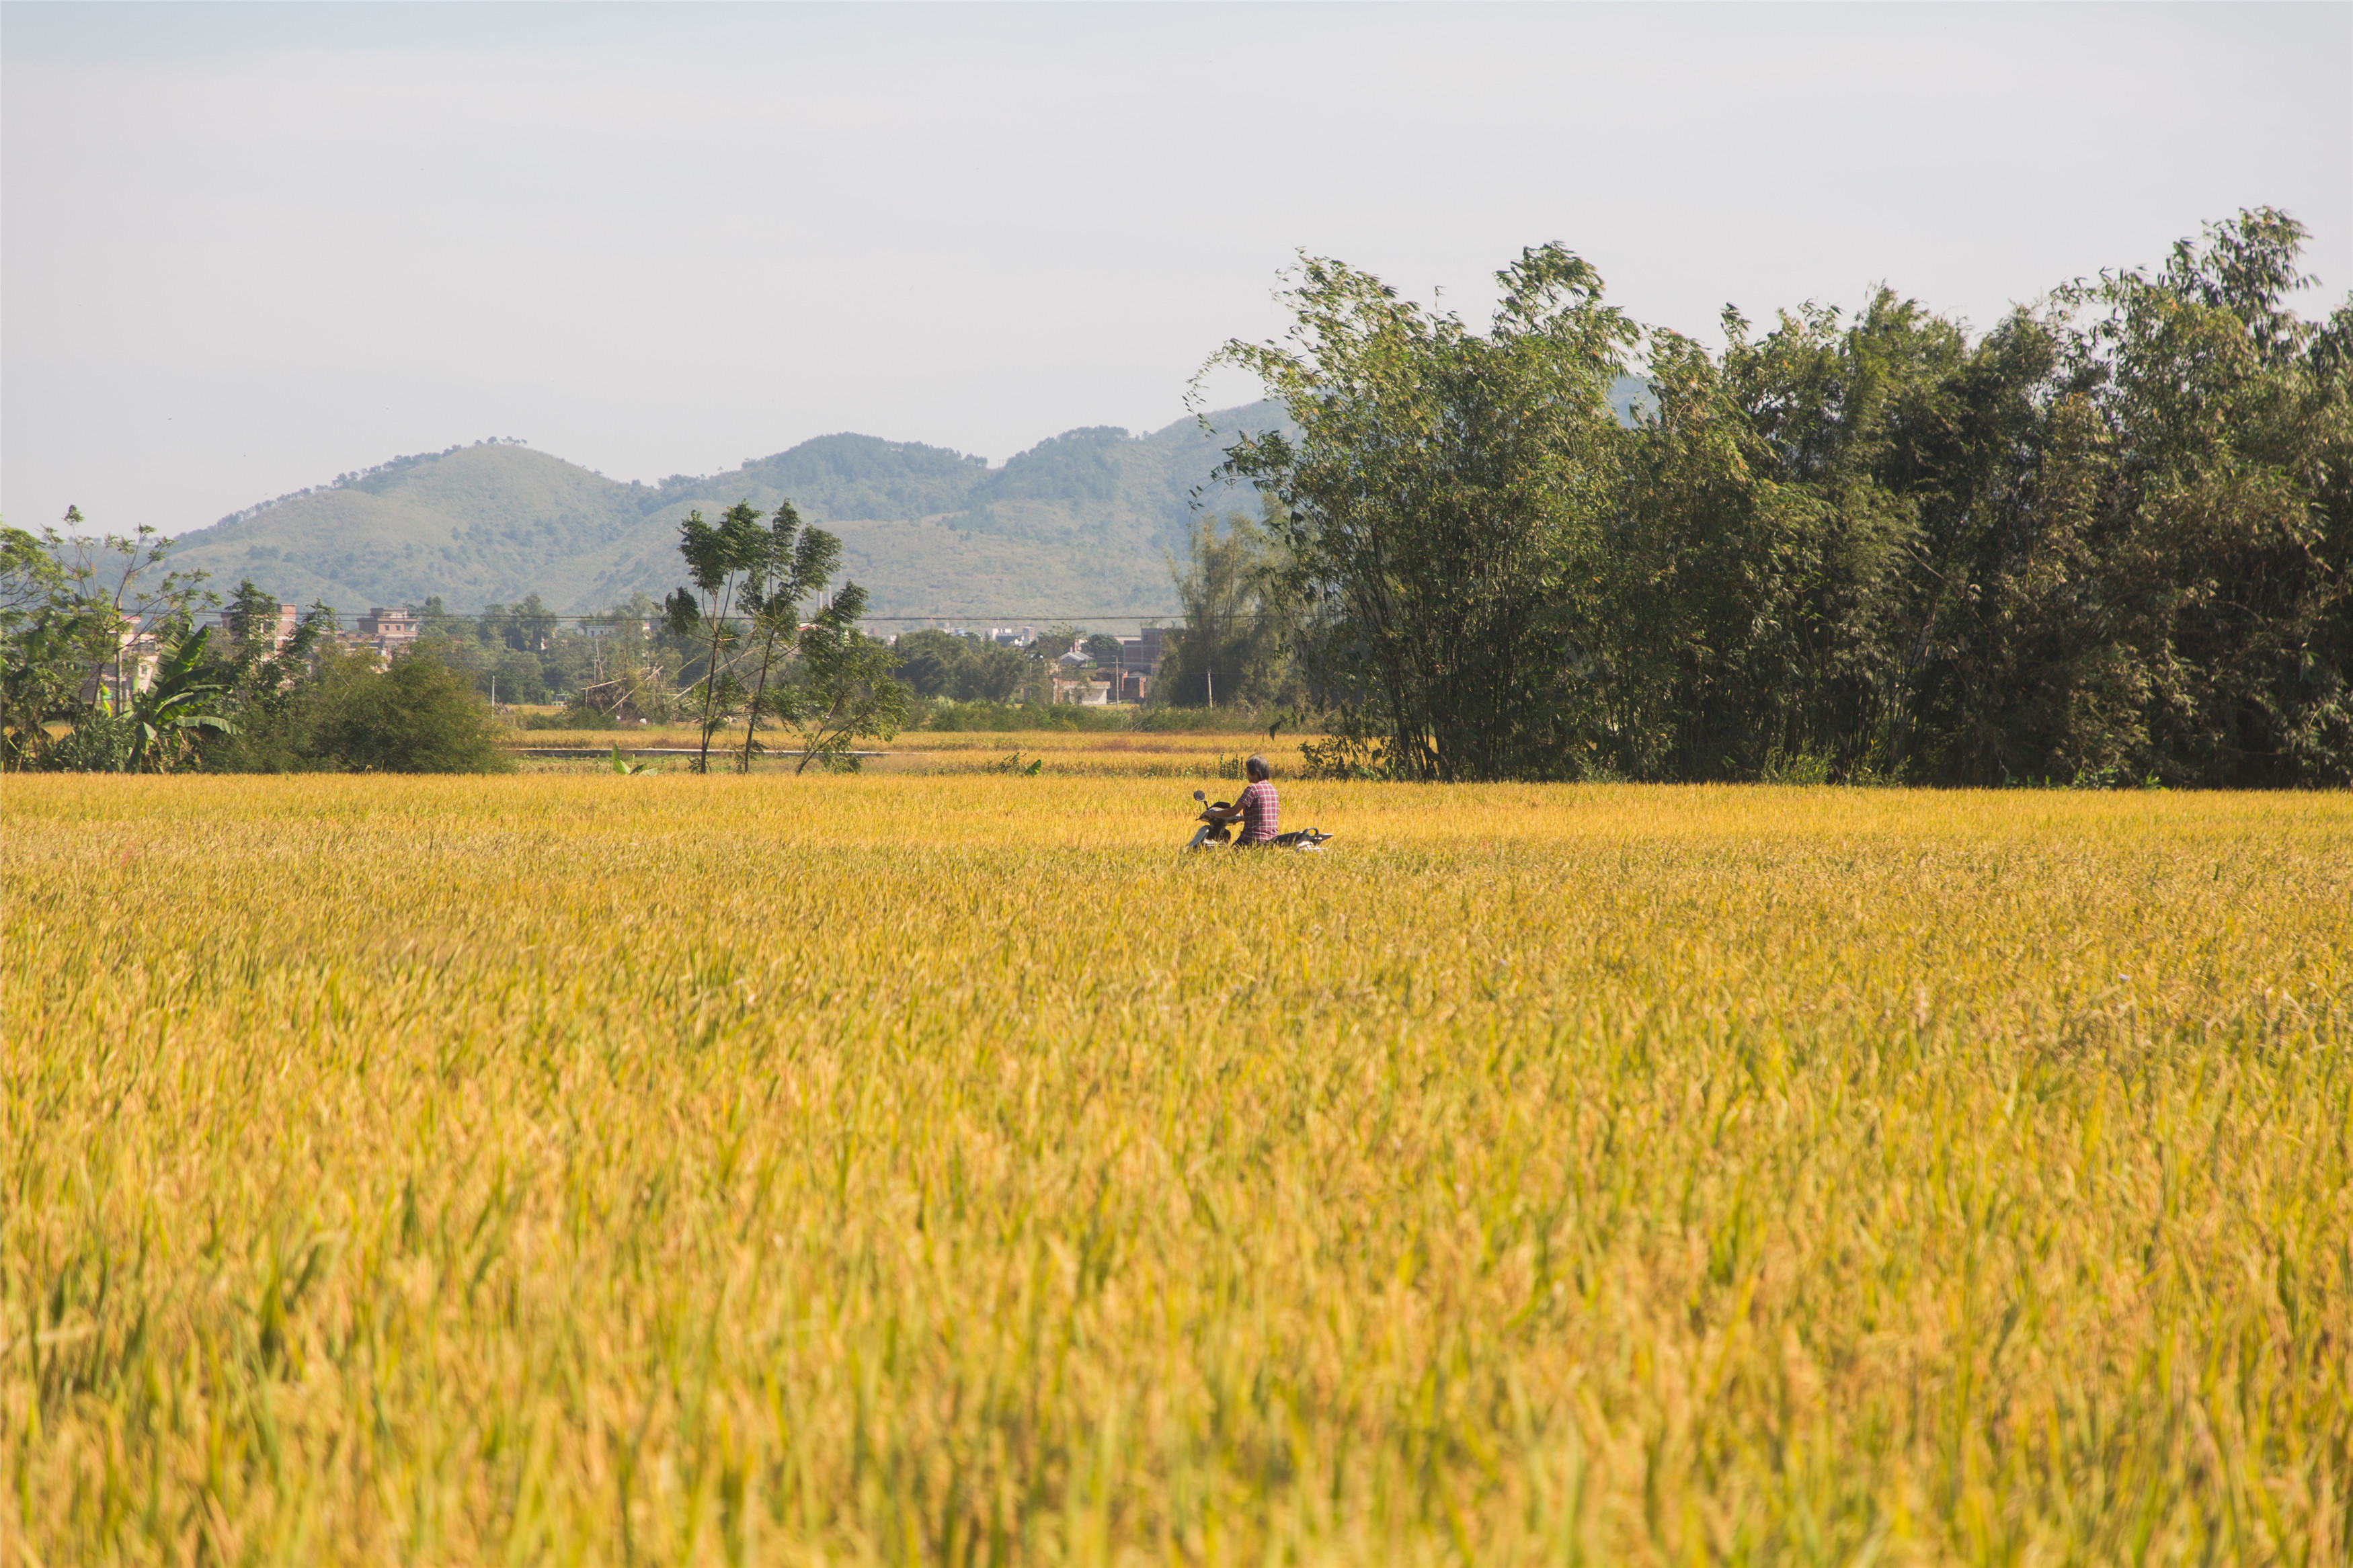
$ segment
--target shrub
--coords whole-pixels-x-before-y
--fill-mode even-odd
[[[490,773],[512,771],[512,755],[498,743],[494,720],[464,677],[427,652],[418,651],[396,658],[386,670],[365,669],[329,684],[335,700],[315,731],[314,753],[351,769],[406,773]]]
[[[450,667],[431,645],[407,652],[380,669],[372,655],[323,646],[312,673],[267,710],[251,710],[238,734],[206,751],[206,765],[215,771],[266,773],[355,771],[402,773],[497,773],[512,771],[513,756],[498,743],[496,721],[464,673]]]
[[[40,755],[39,765],[44,771],[113,773],[125,771],[130,765],[136,736],[132,719],[94,711],[82,718],[71,731],[49,742]]]

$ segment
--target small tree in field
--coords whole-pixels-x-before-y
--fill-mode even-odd
[[[695,589],[675,591],[665,605],[669,629],[681,638],[702,643],[705,667],[699,681],[701,746],[694,771],[707,773],[712,739],[745,695],[731,667],[730,655],[740,636],[731,618],[738,609],[738,596],[765,556],[770,542],[759,526],[761,512],[744,500],[729,510],[714,528],[695,510],[681,523],[681,551]]]
[[[798,693],[789,688],[771,689],[771,675],[778,672],[778,659],[790,657],[800,642],[799,605],[823,591],[840,559],[840,543],[833,534],[814,527],[805,528],[788,500],[777,507],[742,593],[742,605],[749,612],[758,658],[756,677],[747,707],[746,734],[737,771],[748,773],[753,753],[759,747],[754,734],[764,716],[795,722]]]

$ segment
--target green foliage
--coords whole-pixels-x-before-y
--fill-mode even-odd
[[[80,715],[71,730],[47,745],[39,754],[35,765],[47,772],[88,773],[125,773],[132,770],[138,730],[130,715],[113,713],[108,705],[99,704]]]
[[[1048,440],[1009,460],[987,486],[988,498],[993,500],[1072,499],[1101,503],[1113,500],[1122,486],[1115,454],[1129,439],[1127,431],[1115,426],[1076,429]]]
[[[532,731],[554,731],[612,730],[619,726],[613,713],[575,701],[557,712],[529,715],[523,721],[522,728]]]
[[[1378,279],[1333,260],[1303,259],[1288,344],[1229,342],[1217,359],[1254,372],[1288,407],[1299,434],[1271,433],[1230,445],[1228,469],[1283,502],[1282,535],[1293,559],[1291,591],[1334,612],[1333,630],[1309,656],[1339,704],[1341,728],[1380,737],[1388,766],[1406,777],[1443,780],[1559,774],[1573,751],[1572,707],[1564,700],[1563,649],[1591,617],[1592,584],[1601,572],[1620,426],[1608,401],[1640,330],[1603,300],[1599,275],[1562,247],[1532,248],[1496,276],[1504,296],[1487,334],[1401,300]]]
[[[538,703],[546,700],[547,690],[543,661],[533,654],[521,651],[509,651],[500,655],[490,668],[487,677],[496,700],[504,703]]]
[[[512,606],[495,603],[487,605],[478,622],[480,639],[519,652],[542,651],[559,627],[556,616],[547,609],[537,592],[533,592],[522,602]]]
[[[161,658],[152,679],[133,693],[129,715],[133,738],[128,770],[164,772],[191,753],[200,734],[232,735],[237,726],[226,711],[232,690],[205,668],[209,627],[191,632],[183,629],[174,647]]]
[[[262,701],[248,698],[237,733],[203,752],[206,769],[227,773],[376,772],[415,773],[504,773],[513,769],[512,756],[499,742],[500,726],[465,673],[448,662],[448,643],[428,638],[381,668],[373,651],[350,649],[319,636],[300,674],[281,688],[255,683],[269,694]],[[320,634],[332,626],[332,614],[321,611],[305,622]]]
[[[345,654],[331,645],[322,651],[309,718],[308,753],[312,759],[338,770],[420,773],[483,773],[512,771],[514,760],[499,743],[492,716],[462,676],[426,647],[411,650],[379,670],[369,654]]]
[[[447,607],[440,595],[427,596],[420,609],[419,636],[427,637],[452,640],[471,638],[477,635],[479,623],[475,618],[453,614]]]
[[[771,679],[785,674],[777,660],[799,651],[803,637],[798,614],[800,603],[824,592],[842,554],[839,540],[820,529],[801,527],[797,512],[788,500],[776,506],[768,531],[751,556],[743,604],[752,617],[752,634],[758,646],[757,673],[747,709],[745,738],[740,758],[740,771],[747,772],[758,742],[756,732],[764,717],[792,724],[801,719],[799,689],[784,683],[772,688]]]
[[[49,719],[76,711],[75,693],[87,666],[89,620],[83,612],[67,605],[35,613],[0,639],[0,769],[17,771],[41,766],[53,743],[47,727]]]
[[[848,582],[807,626],[799,620],[799,604],[825,590],[840,558],[840,542],[825,531],[804,525],[787,500],[777,504],[769,528],[760,528],[761,510],[740,501],[714,527],[692,512],[681,525],[680,549],[695,588],[676,590],[666,605],[666,628],[674,637],[696,642],[702,665],[688,695],[700,702],[702,743],[695,771],[708,772],[712,738],[721,723],[740,711],[747,726],[736,765],[748,772],[764,721],[789,729],[800,753],[797,773],[814,763],[855,767],[854,741],[867,736],[890,737],[910,716],[909,692],[892,675],[900,660],[891,649],[858,632],[856,622],[866,613],[867,594]]]
[[[1298,701],[1304,695],[1294,664],[1294,652],[1311,635],[1287,564],[1268,527],[1240,514],[1228,514],[1222,534],[1215,519],[1203,519],[1192,531],[1188,561],[1181,569],[1172,555],[1168,565],[1187,621],[1155,670],[1151,695],[1155,704],[1193,706],[1238,705],[1253,708]],[[1279,528],[1280,518],[1270,512],[1270,521]]]
[[[848,519],[910,520],[961,510],[988,471],[986,460],[947,449],[851,434],[816,437],[780,454],[744,465],[743,479],[798,498],[815,516]]]
[[[899,661],[894,650],[856,629],[867,604],[864,589],[849,583],[798,636],[799,689],[790,712],[801,755],[795,773],[805,772],[813,760],[829,767],[857,765],[850,752],[857,739],[871,737],[887,740],[907,722],[911,710],[910,690],[893,677]]]
[[[895,648],[901,662],[898,678],[918,696],[966,703],[1003,704],[1012,700],[1035,683],[1043,661],[1031,650],[1008,647],[976,637],[927,628],[900,636]]]
[[[1640,332],[1600,303],[1599,279],[1564,250],[1531,251],[1504,275],[1505,303],[1482,338],[1335,262],[1307,262],[1289,345],[1229,345],[1220,358],[1255,369],[1291,406],[1299,430],[1230,444],[1229,466],[1288,501],[1289,581],[1320,616],[1306,662],[1335,714],[1311,770],[1414,777],[1802,778],[1984,784],[2039,778],[2230,786],[2339,785],[2353,776],[2353,303],[2312,324],[2286,309],[2304,230],[2282,213],[2256,208],[2177,247],[2164,267],[2070,286],[1979,337],[1885,289],[1852,317],[1810,305],[1757,334],[1731,311],[1720,356],[1669,331]],[[1649,397],[1620,420],[1606,410],[1609,366],[1644,335]]]
[[[180,756],[187,731],[224,724],[192,663],[179,666],[195,612],[216,598],[200,585],[205,574],[171,570],[166,563],[174,542],[143,526],[132,535],[91,537],[45,530],[37,539],[20,531],[0,529],[0,770],[49,767],[94,772],[164,766]],[[159,671],[172,684],[141,708],[141,691]],[[53,742],[48,726],[60,721],[80,737]],[[64,520],[70,528],[85,520],[69,506]],[[191,659],[202,658],[204,639],[197,634]]]
[[[667,629],[675,637],[700,643],[700,667],[689,689],[690,701],[700,710],[701,748],[694,769],[708,773],[712,737],[744,704],[746,694],[731,667],[743,630],[730,619],[739,595],[768,557],[768,542],[759,525],[761,511],[740,500],[712,526],[696,510],[679,524],[680,549],[694,589],[676,589],[665,605]]]
[[[18,529],[0,526],[0,636],[14,632],[47,609],[64,584],[63,569],[49,542]]]
[[[210,772],[301,772],[306,763],[293,740],[304,721],[314,663],[323,641],[337,630],[335,614],[325,605],[315,604],[301,616],[282,647],[279,644],[280,603],[248,578],[230,596],[227,608],[226,637],[215,642],[209,678],[227,689],[228,709],[237,717],[234,731],[197,736],[201,764]]]

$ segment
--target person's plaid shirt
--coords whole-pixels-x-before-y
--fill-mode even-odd
[[[1271,841],[1279,833],[1279,796],[1271,779],[1250,783],[1235,803],[1242,814],[1242,831],[1238,841],[1240,845],[1254,845]]]

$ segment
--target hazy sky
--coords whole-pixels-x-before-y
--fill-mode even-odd
[[[2353,5],[933,6],[5,5],[0,16],[0,516],[35,527],[78,501],[94,527],[190,529],[243,505],[403,454],[503,435],[624,479],[715,470],[839,429],[950,446],[996,460],[1080,424],[1153,428],[1182,416],[1185,384],[1221,339],[1278,331],[1277,275],[1299,248],[1341,258],[1483,317],[1493,271],[1527,244],[1559,239],[1590,258],[1637,318],[1707,335],[1727,300],[1757,318],[1809,298],[1851,304],[1880,279],[1981,325],[2065,278],[2160,259],[2168,243],[2246,205],[2282,205],[2313,228],[2314,314],[2353,285]],[[1255,395],[1228,377],[1217,402]]]

